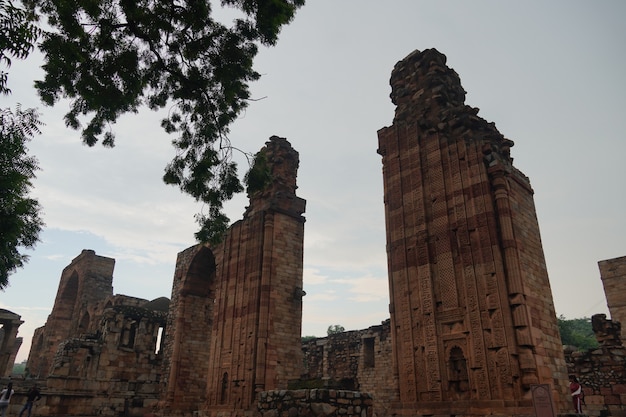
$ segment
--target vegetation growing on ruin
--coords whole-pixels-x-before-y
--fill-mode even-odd
[[[246,185],[246,190],[249,196],[251,196],[255,193],[263,190],[271,183],[271,170],[267,158],[267,152],[263,149],[255,155],[251,168],[245,176],[244,181]]]
[[[336,324],[334,325],[330,325],[327,329],[327,335],[329,336],[335,334],[342,333],[346,330],[345,329],[342,325]]]

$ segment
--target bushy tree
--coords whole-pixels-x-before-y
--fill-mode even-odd
[[[15,5],[9,0],[0,0],[0,66],[10,67],[12,62],[10,58],[25,59],[33,49],[41,30],[34,24],[35,16],[26,10]],[[11,92],[8,86],[8,73],[0,69],[0,93],[5,95]]]
[[[342,333],[346,330],[345,329],[343,326],[337,324],[335,325],[330,325],[327,330],[327,335],[329,336],[335,334]]]
[[[38,130],[40,124],[37,113],[34,109],[22,110],[19,104],[15,112],[9,109],[0,110],[0,289],[7,288],[9,275],[24,265],[29,257],[23,253],[23,249],[32,248],[38,240],[43,223],[40,217],[40,207],[38,201],[28,196],[35,176],[35,171],[39,169],[36,159],[28,155],[26,144]],[[12,58],[25,59],[32,50],[41,30],[36,27],[34,15],[9,0],[0,0],[0,67],[8,69],[11,65]],[[7,95],[11,92],[8,86],[8,72],[1,68],[0,73],[0,94]]]
[[[24,265],[28,258],[22,251],[27,248],[32,248],[38,240],[39,233],[43,225],[40,215],[40,206],[38,201],[28,196],[32,185],[32,180],[35,176],[35,172],[39,169],[37,160],[33,157],[28,155],[26,144],[39,131],[38,127],[40,123],[36,111],[32,109],[22,111],[19,104],[15,112],[5,109],[0,111],[0,289],[7,288],[9,275]]]
[[[586,317],[568,320],[562,314],[557,320],[562,343],[565,345],[573,346],[577,348],[577,350],[586,350],[598,347],[598,343],[592,328],[591,319]]]
[[[292,20],[297,9],[304,4],[304,0],[221,0],[221,6],[237,9],[241,15],[228,27],[213,17],[213,3],[208,0],[84,0],[79,2],[66,0],[24,0],[30,11],[44,16],[51,30],[46,33],[40,47],[45,56],[45,78],[35,84],[45,104],[53,105],[63,97],[71,98],[70,110],[65,116],[66,126],[81,130],[82,141],[90,147],[101,141],[104,146],[114,146],[115,138],[111,126],[123,113],[136,112],[143,104],[154,110],[169,109],[161,124],[165,131],[177,137],[172,141],[178,153],[167,167],[163,178],[166,183],[179,186],[182,190],[208,206],[208,215],[201,214],[196,217],[202,228],[195,237],[214,242],[219,241],[229,222],[222,210],[224,202],[243,189],[238,177],[236,164],[231,160],[232,149],[228,137],[229,128],[250,100],[249,84],[260,76],[253,68],[253,60],[258,50],[258,44],[269,46],[276,44],[281,27]]]

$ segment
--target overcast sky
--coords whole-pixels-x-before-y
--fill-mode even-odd
[[[264,76],[251,87],[255,100],[231,130],[231,142],[240,149],[256,153],[273,134],[287,138],[300,155],[297,195],[307,200],[304,265],[303,335],[325,336],[329,325],[340,324],[348,330],[367,328],[389,318],[381,157],[376,154],[378,129],[392,124],[394,107],[389,99],[389,78],[394,64],[416,49],[436,48],[448,57],[448,65],[459,74],[467,95],[466,104],[480,108],[479,116],[494,123],[502,134],[516,143],[511,152],[515,166],[528,176],[535,191],[535,201],[557,314],[573,319],[608,312],[597,261],[626,255],[625,177],[626,133],[626,1],[439,1],[309,0],[281,35],[277,47],[261,50],[255,68]],[[118,145],[113,149],[83,147],[78,133],[65,128],[61,119],[68,105],[48,108],[39,103],[31,83],[41,77],[40,60],[35,54],[26,61],[13,63],[8,81],[14,95],[0,98],[0,106],[39,107],[46,125],[30,147],[41,166],[33,193],[43,206],[46,227],[28,265],[10,277],[10,285],[0,296],[0,306],[23,316],[19,334],[25,339],[17,361],[27,358],[33,330],[45,323],[54,301],[62,269],[85,248],[115,259],[114,292],[148,299],[169,295],[177,253],[194,244],[194,214],[203,208],[187,196],[161,182],[164,167],[174,154],[170,137],[159,128],[159,115],[147,111],[125,117],[115,127]],[[241,196],[227,206],[232,221],[242,217],[247,200]]]

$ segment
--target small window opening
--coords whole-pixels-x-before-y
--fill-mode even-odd
[[[363,351],[364,367],[371,368],[375,367],[375,338],[365,338],[363,341]]]

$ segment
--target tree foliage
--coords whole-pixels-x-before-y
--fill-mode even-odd
[[[28,155],[26,144],[39,131],[38,127],[40,123],[36,111],[32,109],[22,111],[19,104],[15,113],[8,109],[0,110],[0,234],[1,238],[0,253],[0,289],[7,288],[9,275],[24,264],[29,257],[19,251],[25,248],[32,248],[38,240],[39,233],[43,225],[40,215],[40,207],[38,201],[28,197],[32,184],[31,180],[35,177],[35,172],[39,169],[37,160],[33,157]]]
[[[30,11],[45,16],[52,30],[46,33],[40,47],[45,55],[45,79],[35,82],[39,95],[46,104],[53,105],[63,97],[71,98],[70,108],[65,117],[66,125],[81,132],[83,142],[91,147],[100,141],[105,146],[114,146],[115,138],[111,126],[122,114],[136,112],[145,104],[152,110],[169,109],[161,124],[165,131],[176,136],[172,143],[178,153],[167,167],[163,178],[166,183],[179,186],[182,190],[208,206],[208,215],[197,215],[201,228],[196,237],[204,241],[219,241],[230,220],[222,212],[223,203],[244,189],[238,178],[236,165],[231,159],[232,148],[227,137],[229,128],[250,100],[249,84],[260,76],[252,67],[259,44],[270,46],[276,43],[281,27],[291,21],[304,0],[221,0],[221,5],[238,10],[242,14],[228,27],[214,18],[211,0],[85,0],[80,2],[65,0],[24,0]]]
[[[9,0],[0,0],[0,65],[10,67],[12,62],[11,57],[19,59],[25,59],[33,49],[35,43],[41,32],[39,28],[35,25],[35,16],[26,10],[16,6]],[[0,93],[5,95],[11,93],[7,85],[8,81],[8,73],[4,71],[0,71]]]
[[[557,318],[560,335],[563,345],[575,346],[579,350],[586,350],[598,347],[598,343],[592,328],[591,319],[586,317],[568,320],[562,315]]]
[[[15,112],[8,109],[0,110],[0,289],[7,288],[9,275],[25,264],[29,257],[20,251],[28,248],[32,248],[38,240],[43,223],[39,217],[40,207],[38,201],[28,197],[38,165],[37,160],[27,154],[26,144],[38,130],[40,124],[37,111],[30,109],[23,112],[19,104]],[[8,0],[0,0],[0,65],[8,69],[12,63],[12,58],[23,59],[30,54],[41,32],[35,24],[36,19],[33,14]],[[8,73],[0,69],[0,94],[7,95],[11,93],[8,84]]]
[[[327,335],[329,336],[335,334],[342,333],[346,330],[345,329],[343,326],[337,324],[335,325],[330,325],[327,330]]]

